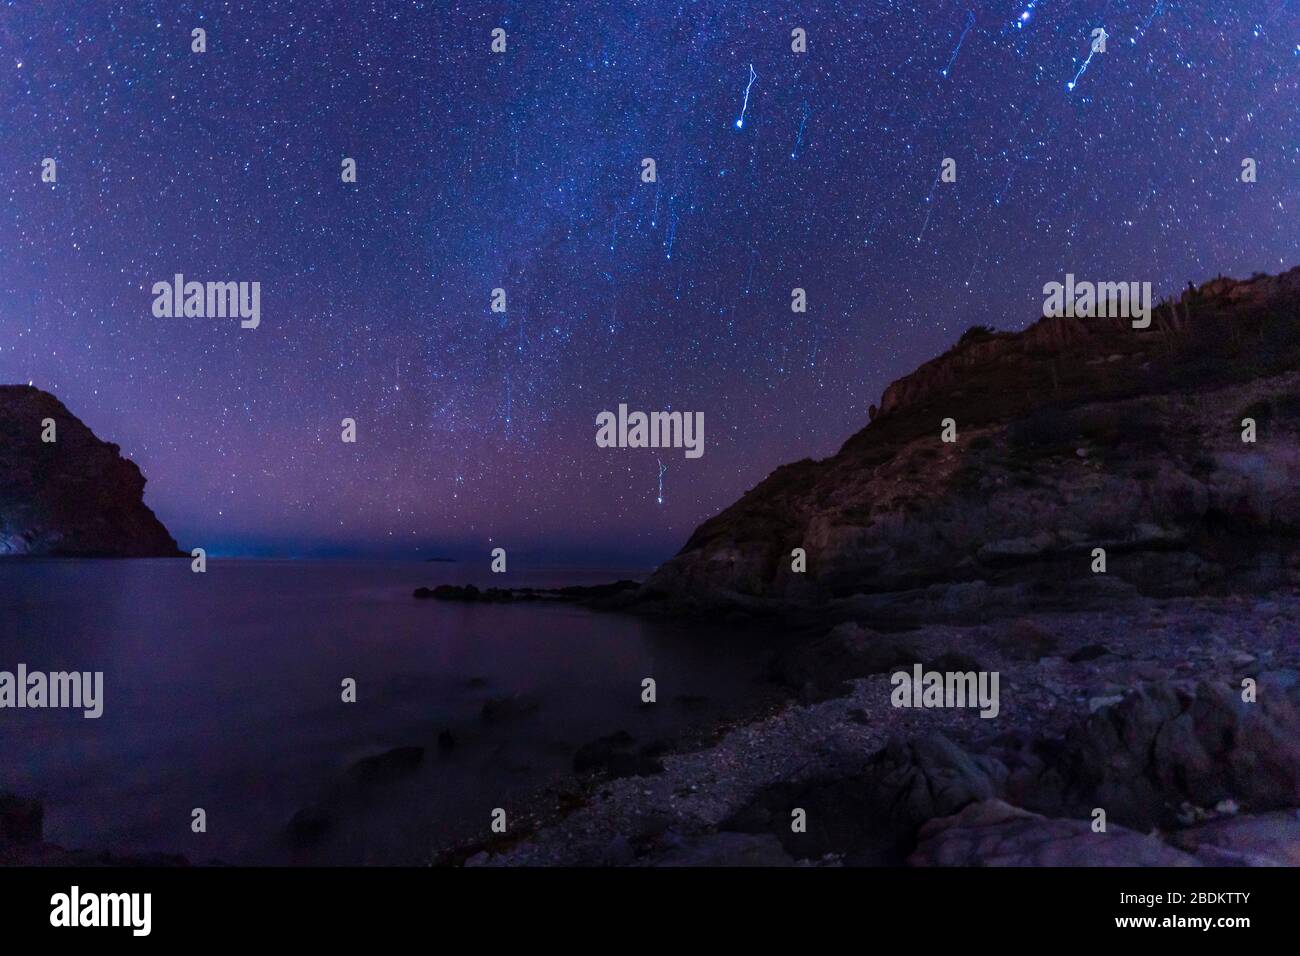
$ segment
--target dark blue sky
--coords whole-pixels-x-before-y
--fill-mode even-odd
[[[1300,263],[1300,10],[1283,2],[747,3],[6,3],[0,7],[0,382],[34,381],[140,464],[150,482],[146,499],[183,544],[236,553],[479,553],[494,545],[564,561],[658,560],[680,547],[692,528],[788,460],[829,455],[860,426],[886,384],[947,347],[972,323],[1019,329],[1041,314],[1042,285],[1070,273],[1097,280],[1152,281],[1159,295],[1216,275],[1280,270]],[[705,455],[596,447],[595,416],[618,405],[705,413]],[[262,326],[253,331],[225,318],[155,319],[150,287],[179,271],[192,279],[261,282]],[[1111,37],[1079,76],[1095,27]],[[338,440],[343,417],[358,420],[358,444]],[[1258,160],[1258,183],[1239,182],[1242,158]],[[340,182],[342,157],[357,158],[358,183]],[[641,158],[657,160],[658,184],[640,182]],[[807,29],[808,53],[790,52],[792,28]],[[207,29],[208,52],[191,53],[191,28]],[[57,159],[57,184],[40,182],[42,158]],[[936,181],[947,156],[957,160],[957,183]],[[807,289],[808,312],[790,312],[793,287]],[[489,52],[492,28],[506,29],[506,53]],[[495,287],[507,289],[506,314],[488,309]]]

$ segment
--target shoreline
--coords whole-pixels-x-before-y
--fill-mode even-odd
[[[800,634],[771,619],[725,630],[753,645],[764,676],[717,712],[686,720],[682,728],[648,739],[615,733],[573,742],[587,769],[556,770],[511,803],[509,831],[487,839],[455,837],[414,855],[376,865],[675,865],[672,861],[733,864],[753,858],[781,865],[898,865],[922,849],[916,835],[937,816],[909,823],[907,852],[855,851],[849,839],[839,851],[811,852],[824,838],[796,839],[784,833],[773,809],[797,797],[843,817],[855,815],[863,780],[893,747],[920,751],[941,736],[959,764],[1001,760],[1014,770],[1029,752],[1057,746],[1094,715],[1122,709],[1133,696],[1174,689],[1193,693],[1199,684],[1234,686],[1247,676],[1300,674],[1300,596],[1280,593],[1262,596],[1139,598],[1085,608],[1042,608],[966,625],[936,622],[905,629],[872,630],[833,615],[807,619]],[[918,666],[939,671],[995,671],[1001,675],[1002,700],[998,717],[983,719],[975,708],[905,709],[891,705],[891,674]],[[1229,799],[1187,809],[1197,825],[1258,817],[1259,808]],[[608,594],[609,585],[525,590],[532,601],[544,590],[581,606],[586,596]],[[1284,754],[1300,781],[1300,721],[1285,724],[1296,753]],[[60,849],[44,843],[63,857],[114,861],[113,851]],[[367,764],[411,748],[395,747],[357,762]],[[1299,783],[1292,802],[1278,811],[1300,808]],[[167,862],[186,862],[182,856],[149,854]],[[985,797],[999,800],[1009,794],[992,787]],[[24,851],[18,857],[38,861],[41,854]],[[1182,839],[1180,825],[1164,837]],[[217,857],[195,865],[226,865]],[[1299,829],[1293,845],[1300,865]],[[683,704],[670,697],[656,706]],[[1286,835],[1281,852],[1292,852]]]
[[[1141,599],[1103,611],[1048,611],[972,626],[930,625],[908,635],[903,643],[921,660],[948,655],[948,665],[982,664],[1000,670],[1004,687],[1002,715],[984,720],[973,710],[903,710],[891,707],[888,667],[873,675],[850,676],[847,696],[793,693],[765,713],[717,726],[702,747],[676,747],[663,757],[664,771],[653,775],[588,781],[538,794],[528,830],[458,846],[432,861],[444,865],[671,865],[759,861],[789,865],[897,865],[918,851],[917,836],[926,825],[958,826],[933,818],[909,823],[912,845],[907,853],[856,854],[850,846],[836,852],[799,854],[828,841],[793,832],[766,803],[821,802],[820,814],[850,817],[854,796],[835,789],[851,789],[893,748],[920,748],[942,735],[974,764],[1021,749],[1064,741],[1084,723],[1133,709],[1135,696],[1237,683],[1247,672],[1285,683],[1300,671],[1300,641],[1293,635],[1300,620],[1300,597],[1275,594],[1269,597]],[[1254,825],[1270,809],[1285,813],[1300,805],[1300,790],[1291,804],[1247,814],[1249,801],[1226,799],[1213,806],[1191,806],[1162,840],[1112,824],[1112,843],[1131,865],[1145,853],[1197,855],[1173,848],[1209,826]],[[1270,820],[1287,833],[1277,853],[1300,853],[1300,820],[1292,827]],[[1083,819],[1041,816],[1032,823],[1038,828],[1087,826]],[[986,812],[1003,797],[989,793],[986,801],[965,801],[967,810]],[[1004,827],[1019,819],[1004,802],[996,823]],[[896,636],[864,633],[869,644],[894,640]],[[1165,808],[1152,805],[1117,813],[1160,813]],[[1281,713],[1294,740],[1294,710]],[[858,844],[871,844],[870,834],[858,834]]]

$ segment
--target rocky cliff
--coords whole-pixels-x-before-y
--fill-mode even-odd
[[[1150,328],[1139,331],[1122,319],[1045,318],[1018,334],[972,327],[953,348],[887,388],[869,423],[829,459],[787,464],[695,531],[682,551],[658,570],[642,590],[641,599],[666,599],[673,607],[854,605],[856,611],[909,608],[919,614],[961,615],[1038,600],[1124,591],[1166,595],[1294,585],[1300,577],[1300,267],[1278,276],[1214,280],[1155,307]],[[791,570],[794,548],[807,551],[806,572]],[[956,442],[941,441],[942,421],[955,420]],[[1243,419],[1254,421],[1255,442],[1243,442]],[[1105,573],[1093,572],[1098,547],[1105,552]]]
[[[135,464],[121,456],[119,446],[101,441],[54,396],[30,386],[0,386],[0,555],[119,556],[173,556],[179,554],[176,542],[143,501],[145,479]],[[43,441],[47,419],[54,422],[53,442]]]

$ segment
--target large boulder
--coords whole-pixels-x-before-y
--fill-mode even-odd
[[[818,858],[828,854],[840,855],[847,865],[891,865],[901,863],[914,844],[916,829],[931,818],[952,814],[970,803],[988,799],[1000,793],[1008,769],[994,758],[970,754],[940,733],[908,741],[895,739],[861,766],[804,780],[779,782],[765,789],[723,823],[724,828],[751,833],[768,833],[779,839],[788,853],[799,859]],[[796,807],[806,811],[806,832],[792,832],[791,813]]]
[[[875,804],[893,819],[914,826],[933,818],[951,814],[971,803],[989,799],[1001,793],[1007,777],[1007,768],[994,757],[971,754],[940,733],[934,733],[908,741],[892,740],[871,762],[868,774]]]
[[[920,829],[918,846],[907,861],[914,866],[1058,866],[1081,867],[1116,866],[1198,866],[1199,860],[1150,836],[1137,833],[1113,824],[1103,832],[1094,832],[1088,820],[1052,819],[1017,808],[997,799],[971,804],[957,814],[929,821]]]
[[[1014,800],[1034,809],[1084,817],[1097,807],[1104,808],[1111,819],[1142,831],[1158,825],[1170,827],[1189,823],[1189,814],[1230,801],[1252,813],[1300,806],[1300,680],[1295,672],[1281,671],[1259,675],[1255,702],[1244,702],[1242,688],[1208,682],[1186,685],[1168,682],[1149,684],[1125,696],[1119,703],[1103,707],[1072,728],[1059,752],[1050,757],[1045,768],[1014,774],[1009,789]]]

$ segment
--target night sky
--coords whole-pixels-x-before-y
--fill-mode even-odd
[[[693,528],[786,461],[830,455],[861,426],[885,385],[946,348],[972,323],[1020,329],[1041,313],[1043,283],[1064,278],[1153,282],[1157,297],[1220,273],[1277,272],[1300,262],[1300,6],[1276,1],[750,2],[93,3],[33,1],[0,6],[0,380],[44,387],[143,468],[149,503],[183,545],[225,554],[479,554],[497,545],[537,562],[657,562],[681,546]],[[595,447],[595,417],[618,406],[704,412],[705,454]],[[153,317],[151,286],[180,272],[190,279],[261,282],[261,328],[242,330],[237,319]],[[1110,37],[1080,75],[1097,26]],[[341,183],[341,158],[357,159],[358,183]],[[358,443],[339,441],[344,416],[358,420]],[[944,156],[957,160],[957,183],[937,180]],[[1239,181],[1244,157],[1258,160],[1258,183]],[[207,29],[207,53],[190,52],[192,28]],[[656,159],[658,184],[641,182],[642,158]],[[793,28],[807,30],[808,53],[790,52]],[[807,289],[808,312],[791,312],[792,288]],[[493,28],[506,29],[506,53],[489,52]],[[43,158],[57,160],[57,183],[41,183]],[[508,293],[504,316],[488,308],[495,287]]]

